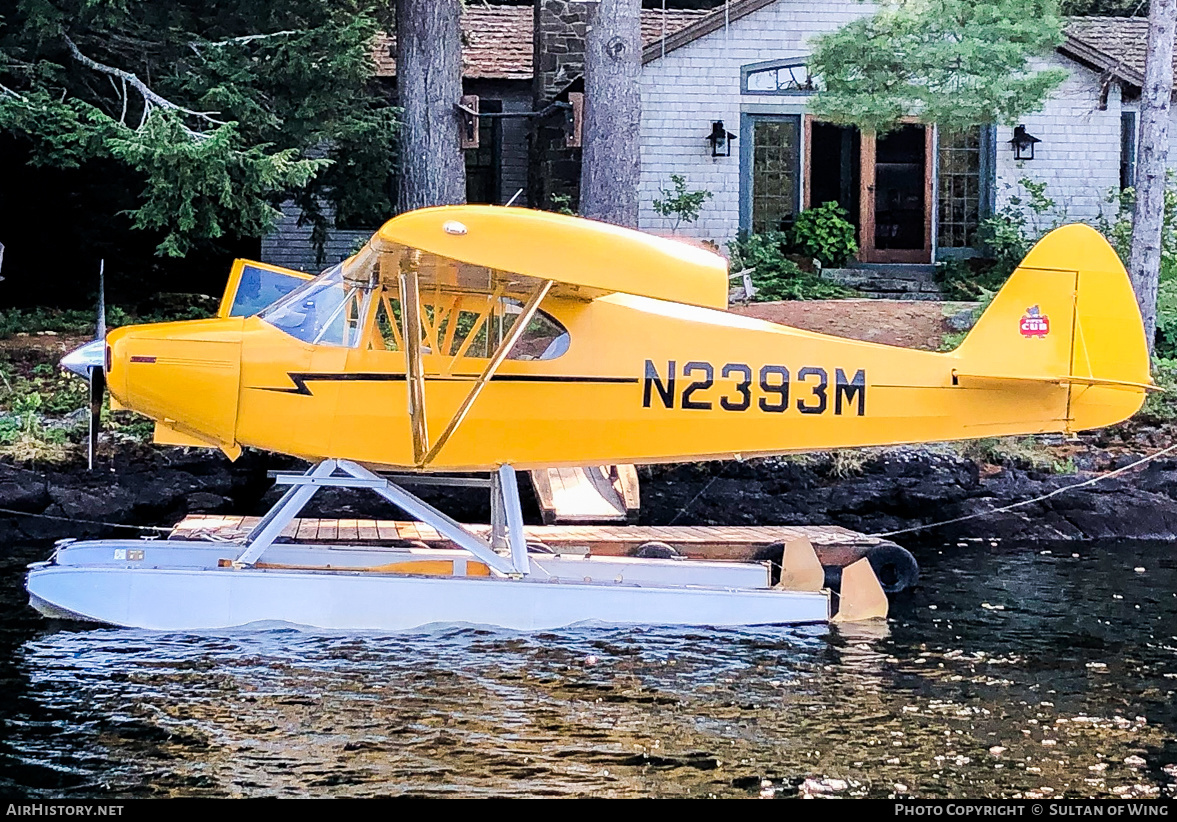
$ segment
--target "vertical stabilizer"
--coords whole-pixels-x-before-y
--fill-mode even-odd
[[[1054,382],[1069,386],[1066,415],[1070,430],[1095,428],[1124,420],[1140,408],[1150,381],[1148,355],[1141,319],[1129,278],[1115,251],[1097,231],[1080,223],[1056,229],[1041,240],[1017,268],[954,355],[959,361],[958,373],[966,379]]]

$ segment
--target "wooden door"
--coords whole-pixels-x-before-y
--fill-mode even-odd
[[[931,127],[920,124],[907,124],[881,137],[867,133],[861,138],[860,242],[859,261],[874,263],[931,263],[933,186],[932,181],[934,141]]]

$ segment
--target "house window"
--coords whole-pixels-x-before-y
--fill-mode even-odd
[[[1120,190],[1135,186],[1137,150],[1137,111],[1122,111],[1121,115]]]
[[[996,157],[996,132],[993,126],[953,133],[942,127],[939,132],[938,165],[938,196],[937,245],[939,249],[974,249],[978,247],[977,233],[981,222],[994,213],[994,172]]]
[[[497,204],[500,200],[501,141],[501,120],[497,118],[480,117],[479,122],[479,148],[465,150],[465,161],[467,185],[467,202],[474,204]],[[479,111],[486,113],[500,113],[502,109],[502,102],[497,100],[480,99]]]
[[[804,61],[795,60],[779,60],[753,64],[742,67],[742,94],[763,94],[806,95],[818,90],[818,82],[810,73]]]
[[[743,164],[745,176],[746,204],[746,215],[743,225],[754,233],[777,230],[790,226],[800,208],[800,116],[748,116],[747,130],[751,139],[744,147]]]
[[[938,246],[942,248],[966,248],[974,246],[980,219],[981,191],[981,134],[979,130],[969,130],[953,134],[941,130],[939,144],[939,183]]]

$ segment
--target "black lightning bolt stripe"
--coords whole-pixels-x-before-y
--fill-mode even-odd
[[[313,395],[307,383],[320,381],[325,382],[368,381],[373,382],[401,382],[406,380],[405,374],[397,373],[372,372],[334,373],[289,372],[288,376],[295,387],[290,388],[255,387],[259,390],[308,396]],[[491,377],[492,382],[524,382],[585,384],[636,384],[640,380],[635,377],[615,377],[499,374]],[[425,381],[452,381],[471,382],[477,379],[478,374],[463,375],[459,374],[450,376],[436,375],[426,375]]]

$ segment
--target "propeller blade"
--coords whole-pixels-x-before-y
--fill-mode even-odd
[[[88,468],[93,471],[101,423],[100,417],[105,390],[106,382],[104,369],[100,366],[91,368],[89,374],[89,397],[90,409],[88,437]]]
[[[81,354],[86,351],[87,355],[84,367],[89,381],[89,402],[90,410],[88,432],[88,469],[93,471],[101,424],[101,411],[106,387],[105,370],[105,339],[107,331],[106,324],[105,289],[104,269],[105,262],[103,258],[100,262],[97,308],[96,341],[72,354]]]
[[[96,334],[96,340],[104,340],[107,332],[106,325],[105,291],[104,280],[104,258],[100,263]]]

